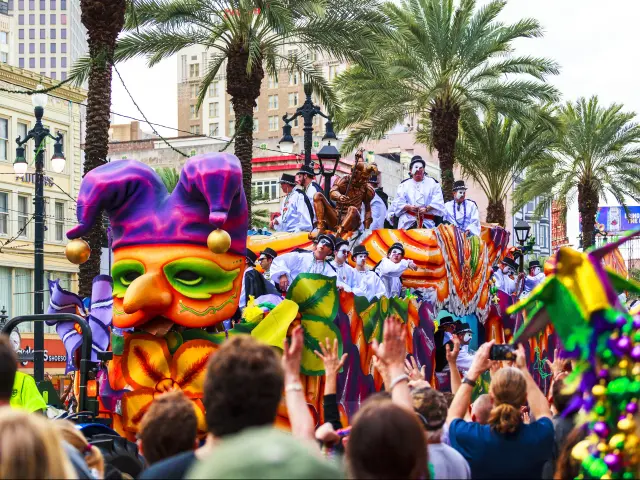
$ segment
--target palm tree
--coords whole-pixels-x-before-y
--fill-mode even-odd
[[[558,73],[557,63],[547,59],[512,55],[512,43],[518,39],[542,36],[542,31],[536,19],[524,19],[510,26],[495,20],[507,2],[495,0],[476,10],[475,0],[403,0],[400,6],[388,3],[384,9],[399,38],[394,40],[382,39],[378,42],[380,54],[373,52],[366,58],[378,68],[374,70],[365,65],[356,65],[340,76],[336,82],[343,106],[337,118],[340,128],[353,127],[342,150],[351,151],[366,139],[377,139],[410,116],[419,118],[422,129],[426,129],[429,142],[438,152],[445,201],[452,198],[453,171],[460,116],[465,112],[494,105],[498,112],[517,119],[527,116],[539,101],[555,101],[557,90],[544,82],[546,75]]]
[[[178,183],[180,177],[180,173],[177,169],[170,167],[161,167],[156,170],[156,172],[161,179],[166,188],[169,193],[172,193]]]
[[[341,62],[356,61],[364,66],[370,63],[361,51],[375,51],[375,42],[389,34],[379,0],[361,0],[357,2],[346,2],[342,0],[136,0],[134,14],[128,15],[125,26],[126,33],[118,42],[115,54],[115,62],[146,55],[149,67],[187,47],[198,45],[206,47],[212,54],[200,85],[198,109],[206,97],[208,88],[224,66],[226,73],[226,89],[231,98],[235,115],[235,154],[242,162],[244,188],[250,206],[253,139],[253,112],[266,73],[275,77],[283,70],[300,73],[330,111],[337,100],[321,70],[314,62],[311,54],[320,54]],[[73,72],[81,78],[86,69],[86,62],[81,62]]]
[[[526,203],[538,196],[543,200],[537,209],[546,209],[554,199],[561,201],[565,208],[577,199],[583,238],[583,248],[593,246],[596,216],[600,199],[604,199],[608,192],[627,210],[625,196],[640,202],[640,127],[632,121],[636,114],[623,112],[621,103],[604,107],[599,105],[597,95],[589,99],[581,98],[574,103],[569,102],[561,108],[559,117],[563,131],[559,139],[555,155],[542,158],[529,168],[525,180],[516,188],[515,197],[516,208],[520,208]]]
[[[557,133],[549,124],[542,114],[533,120],[522,124],[491,111],[481,121],[476,114],[463,115],[460,122],[461,132],[456,149],[456,158],[461,167],[463,176],[472,178],[483,190],[488,200],[486,221],[505,226],[506,216],[504,200],[512,189],[515,179],[520,177],[526,169],[535,162],[547,159],[552,155],[551,150],[557,138]]]
[[[117,38],[123,28],[127,0],[80,0],[81,20],[87,31],[89,53],[91,60],[88,64],[88,72],[81,82],[88,77],[87,115],[84,170],[85,174],[106,162],[108,151],[111,97],[112,64]],[[100,274],[100,265],[102,246],[106,241],[106,234],[103,222],[97,222],[85,238],[91,248],[91,255],[88,261],[80,266],[79,281],[79,294],[83,297],[91,296],[93,278]]]

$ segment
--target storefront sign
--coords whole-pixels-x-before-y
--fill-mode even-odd
[[[44,354],[45,368],[58,368],[62,366],[61,364],[66,364],[66,352],[63,344],[60,339],[51,339],[45,338],[45,345]],[[23,338],[21,348],[17,350],[18,355],[30,356],[34,353],[33,346],[33,338]],[[22,366],[26,367],[34,361],[30,360],[21,362]]]
[[[15,181],[20,181],[24,183],[29,183],[36,184],[36,173],[25,173],[25,175],[21,177],[17,176]],[[54,182],[53,178],[48,176],[44,176],[43,181],[45,186],[52,187],[54,186]]]

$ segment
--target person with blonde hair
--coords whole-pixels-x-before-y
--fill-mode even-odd
[[[74,470],[64,450],[61,436],[54,423],[41,416],[3,406],[0,410],[0,479],[70,479],[77,478]]]
[[[492,405],[487,425],[474,422],[468,422],[463,419],[469,408],[472,392],[480,376],[495,363],[489,357],[494,340],[482,345],[476,354],[472,365],[455,395],[448,414],[450,444],[464,456],[471,468],[472,478],[541,478],[542,470],[545,463],[553,457],[554,429],[548,402],[527,369],[524,347],[519,344],[516,356],[516,367],[507,367],[500,369],[492,376],[489,393]],[[522,421],[521,407],[528,403],[534,420],[527,424]]]
[[[100,450],[95,446],[91,445],[83,434],[78,430],[74,424],[66,420],[54,421],[54,423],[63,440],[77,450],[81,455],[92,474],[95,478],[100,479],[104,477],[104,470],[105,466],[103,456]]]

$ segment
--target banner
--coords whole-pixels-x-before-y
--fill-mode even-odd
[[[607,233],[620,233],[633,230],[640,226],[640,206],[629,206],[628,209],[629,213],[626,215],[623,206],[613,206],[611,207],[599,207],[596,219],[596,223],[604,225],[604,228]]]

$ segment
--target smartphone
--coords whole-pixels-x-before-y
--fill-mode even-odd
[[[515,361],[516,357],[516,346],[508,344],[499,344],[491,346],[490,356],[490,360],[503,361]]]

